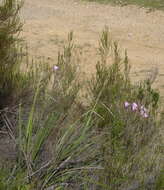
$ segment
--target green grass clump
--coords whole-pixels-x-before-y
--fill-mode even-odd
[[[123,6],[133,4],[133,5],[137,5],[141,7],[144,7],[154,9],[162,9],[160,10],[164,9],[164,1],[162,0],[88,0],[90,1],[94,1],[102,3],[110,3],[118,5],[122,5]]]
[[[7,142],[8,147],[16,147],[3,158],[3,149],[0,153],[0,190],[37,190],[66,189],[70,190],[79,189],[106,189],[118,190],[127,189],[146,190],[151,189],[160,190],[163,186],[163,179],[162,170],[163,166],[162,157],[163,138],[162,129],[164,119],[163,115],[163,111],[160,107],[160,97],[158,91],[151,87],[153,79],[149,78],[137,84],[132,83],[129,76],[130,70],[127,53],[122,57],[117,43],[113,41],[106,27],[101,36],[99,43],[99,59],[96,65],[96,71],[91,78],[84,81],[79,80],[81,74],[79,68],[76,47],[73,42],[73,32],[69,34],[62,51],[58,53],[58,60],[53,66],[48,65],[45,60],[38,62],[35,60],[30,61],[27,50],[25,57],[17,57],[17,59],[9,59],[13,51],[18,53],[17,40],[12,42],[6,49],[4,43],[2,46],[6,56],[0,57],[0,65],[3,69],[0,76],[6,76],[0,82],[0,86],[6,84],[6,88],[1,88],[1,94],[5,92],[8,95],[0,97],[1,102],[6,104],[0,104],[2,108],[0,120],[2,125],[0,129],[0,136],[2,140]],[[0,7],[6,14],[6,8],[13,9],[17,4],[12,4],[12,0],[6,0],[4,6]],[[86,94],[85,104],[82,100],[81,94],[82,89]],[[11,33],[10,39],[14,39],[15,34]],[[14,155],[14,159],[9,159],[12,152]],[[134,102],[138,107],[133,111]],[[128,107],[124,104],[128,102]],[[19,14],[16,11],[15,16]],[[10,72],[15,74],[9,75]],[[11,18],[15,18],[12,14]]]

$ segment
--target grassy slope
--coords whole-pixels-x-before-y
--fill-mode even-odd
[[[88,0],[91,1],[95,1],[103,3],[109,3],[107,2],[111,3],[124,5],[131,4],[135,4],[137,5],[146,7],[154,9],[163,9],[164,11],[164,1],[162,0]]]

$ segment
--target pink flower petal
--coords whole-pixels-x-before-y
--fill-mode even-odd
[[[53,68],[55,71],[59,69],[59,67],[55,65]]]
[[[143,104],[140,108],[142,111],[144,108]]]
[[[137,111],[138,110],[138,106],[134,101],[132,104],[132,111]]]
[[[147,112],[147,109],[142,105],[140,108],[140,110],[144,110],[142,111]]]
[[[124,107],[127,108],[130,106],[130,103],[126,101],[125,103],[124,101]]]
[[[140,110],[140,113],[143,117],[145,113],[144,110]]]
[[[146,118],[148,118],[148,114],[146,113],[144,113],[143,117]]]

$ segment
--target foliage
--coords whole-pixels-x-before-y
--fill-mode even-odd
[[[138,181],[138,189],[142,183],[145,184],[149,175],[158,175],[161,165],[157,160],[156,156],[161,154],[160,143],[159,145],[160,131],[158,128],[157,117],[158,113],[157,109],[159,104],[159,92],[151,88],[151,78],[144,81],[138,84],[132,84],[129,77],[130,67],[128,61],[127,53],[125,51],[125,58],[121,58],[117,43],[110,40],[108,29],[105,29],[102,34],[100,41],[100,52],[101,58],[96,67],[96,73],[92,78],[89,84],[91,106],[96,102],[95,113],[98,116],[96,120],[96,128],[97,132],[102,134],[102,140],[99,141],[101,156],[103,160],[103,166],[105,169],[105,173],[100,173],[100,182],[109,185],[104,189],[122,189],[124,184],[128,184],[132,183],[132,180]],[[142,113],[142,107],[150,113],[144,116]],[[145,158],[149,155],[150,160],[146,163]],[[128,102],[128,107],[125,107],[125,102]],[[152,146],[152,151],[146,151]],[[133,105],[137,105],[137,109],[134,109]],[[108,55],[112,55],[109,58]]]
[[[6,107],[10,105],[19,94],[16,93],[20,91],[21,91],[20,86],[22,86],[24,82],[24,79],[22,75],[19,70],[21,58],[18,53],[22,53],[18,51],[18,44],[20,40],[18,37],[18,35],[22,29],[22,25],[18,16],[21,5],[21,3],[19,3],[15,0],[5,0],[0,7],[0,50],[1,48],[0,55],[0,61],[1,59],[0,68],[0,109],[4,109]]]
[[[102,3],[110,3],[118,5],[125,6],[131,4],[137,5],[141,7],[144,7],[152,9],[159,9],[163,10],[164,6],[164,4],[163,0],[88,0],[91,1],[96,1]]]
[[[4,128],[10,136],[9,145],[14,144],[16,148],[14,161],[10,163],[4,160],[0,167],[0,190],[22,190],[81,189],[110,189],[114,190],[131,189],[154,189],[159,190],[163,185],[162,181],[163,177],[161,168],[163,168],[162,157],[162,128],[164,119],[162,115],[163,111],[160,107],[160,97],[158,91],[154,90],[151,86],[153,80],[151,78],[136,84],[132,84],[130,78],[130,66],[128,60],[127,51],[122,59],[118,44],[112,40],[107,27],[105,28],[99,42],[99,52],[100,58],[96,66],[96,73],[89,79],[87,84],[81,85],[79,68],[77,64],[78,60],[73,41],[73,32],[69,34],[62,52],[59,52],[57,63],[52,66],[47,64],[44,60],[39,63],[35,60],[30,61],[27,48],[25,56],[13,56],[19,53],[18,45],[19,39],[15,34],[20,30],[20,25],[18,15],[20,4],[16,1],[6,0],[1,8],[2,30],[0,30],[2,49],[3,54],[0,54],[1,67],[0,74],[1,78],[0,82],[1,104],[1,118]],[[87,105],[82,102],[79,93],[84,87],[88,96]],[[6,114],[6,106],[11,114]],[[15,108],[14,113],[12,110],[13,105]],[[6,136],[0,136],[5,140]],[[12,28],[10,32],[9,26]]]

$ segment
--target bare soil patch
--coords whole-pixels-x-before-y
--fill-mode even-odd
[[[155,82],[155,86],[160,89],[164,96],[164,12],[160,11],[149,12],[149,14],[146,9],[133,6],[127,6],[123,7],[84,2],[77,0],[26,0],[24,7],[22,10],[23,19],[25,20],[23,35],[27,41],[30,48],[30,55],[44,56],[53,62],[56,60],[58,50],[63,44],[69,31],[73,30],[75,34],[75,41],[78,45],[79,49],[83,50],[82,58],[83,68],[86,73],[89,74],[93,72],[97,57],[97,51],[99,35],[105,25],[109,26],[113,39],[117,40],[122,48],[123,49],[127,49],[130,60],[132,64],[132,76],[134,80],[137,80],[147,76],[153,68],[158,67],[158,77]]]

